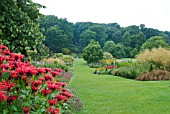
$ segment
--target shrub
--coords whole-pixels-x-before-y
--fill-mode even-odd
[[[112,71],[112,73],[113,75],[122,77],[127,78],[134,79],[142,73],[148,71],[149,71],[150,65],[148,64],[141,64],[135,63],[137,64],[132,64],[134,65],[130,66],[121,67]]]
[[[145,50],[143,51],[139,54],[138,54],[136,58],[137,60],[138,61],[144,64],[147,63],[151,63],[156,67],[160,69],[163,69],[170,70],[170,58],[169,60],[170,56],[170,50],[166,49],[159,47],[161,48],[154,48],[151,50]]]
[[[31,113],[40,113],[55,114],[64,113],[67,108],[67,102],[71,95],[66,89],[66,84],[59,81],[60,74],[62,70],[58,68],[53,69],[41,67],[42,68],[36,68],[35,66],[31,66],[29,62],[27,61],[23,61],[21,60],[25,57],[23,55],[14,53],[10,53],[10,49],[9,51],[7,47],[0,45],[0,99],[0,113],[6,114],[7,113],[11,114],[18,113],[22,113],[26,114]]]
[[[82,54],[85,61],[87,61],[87,63],[98,62],[103,59],[103,54],[102,49],[98,42],[95,42],[93,39],[88,46],[83,49],[83,53]]]
[[[64,56],[63,55],[63,53],[57,53],[52,57],[57,58]]]
[[[116,62],[116,65],[119,69],[119,67],[132,66],[133,64],[133,62]]]
[[[67,48],[63,48],[62,51],[63,54],[67,55],[71,53],[71,51]]]
[[[113,59],[113,58],[112,54],[108,52],[104,52],[103,55],[103,59]]]

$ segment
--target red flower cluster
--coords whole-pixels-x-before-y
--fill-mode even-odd
[[[106,69],[111,69],[116,68],[116,66],[105,66]]]
[[[28,98],[31,96],[34,96],[34,97],[31,98],[34,99],[34,103],[36,104],[36,100],[38,99],[38,95],[42,96],[43,95],[47,102],[49,107],[44,107],[46,108],[46,112],[52,114],[59,114],[59,111],[60,112],[58,107],[64,104],[61,104],[68,101],[68,100],[71,96],[72,95],[68,93],[65,88],[66,84],[62,83],[58,81],[58,77],[54,76],[59,76],[62,71],[61,69],[57,68],[53,69],[49,68],[45,68],[41,67],[42,68],[36,68],[35,66],[31,66],[31,64],[27,61],[23,61],[21,60],[25,57],[23,55],[14,53],[11,53],[6,46],[2,45],[0,45],[0,75],[3,79],[0,82],[0,102],[6,103],[4,101],[6,100],[8,104],[12,104],[14,100],[18,100],[18,102],[26,102],[26,100],[32,100]],[[22,108],[24,114],[29,114],[29,110],[35,110],[36,108],[26,107],[21,104],[21,107],[16,107],[18,108]],[[54,94],[53,98],[47,99],[49,94]],[[3,72],[9,74],[9,76],[4,76],[3,77]],[[40,106],[35,106],[38,108]],[[30,93],[28,94],[24,94],[26,93]],[[28,95],[31,94],[33,94],[32,95]],[[24,96],[25,95],[25,97],[21,97]]]
[[[51,108],[47,108],[46,111],[49,112],[51,113],[49,114],[59,114],[60,112],[59,108],[55,108],[49,107]]]

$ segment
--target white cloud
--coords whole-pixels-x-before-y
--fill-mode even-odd
[[[106,23],[112,23],[116,22],[123,26],[136,25],[145,24],[147,28],[148,27],[149,27],[161,30],[166,30],[170,31],[170,21],[169,23],[170,17],[170,13],[169,15],[170,7],[170,1],[168,0],[34,0],[32,1],[37,2],[46,6],[48,7],[46,9],[42,9],[41,12],[46,15],[55,15],[61,18],[66,18],[71,22],[89,21],[93,22]]]

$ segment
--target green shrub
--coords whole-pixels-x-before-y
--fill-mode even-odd
[[[52,57],[57,58],[62,57],[64,55],[61,53],[57,53]]]
[[[95,42],[93,39],[88,46],[83,49],[83,54],[82,52],[83,58],[84,60],[88,62],[86,63],[92,63],[95,62],[93,63],[98,62],[103,59],[103,54],[102,49],[98,42]]]
[[[117,68],[122,67],[128,66],[132,66],[134,64],[131,62],[116,62],[116,64]]]
[[[131,65],[133,66],[129,66],[121,67],[112,71],[112,73],[113,75],[122,77],[127,78],[134,79],[142,73],[148,71],[149,71],[150,67],[150,65],[148,64],[143,64],[136,63],[136,64]]]
[[[112,54],[108,52],[104,52],[103,55],[103,59],[113,59],[113,58]]]
[[[69,55],[71,52],[68,48],[63,48],[62,51],[63,54]]]

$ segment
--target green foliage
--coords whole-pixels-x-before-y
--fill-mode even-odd
[[[149,49],[161,47],[166,48],[170,47],[169,46],[164,40],[163,37],[159,36],[155,36],[150,38],[142,45],[142,47],[140,48],[145,49]]]
[[[0,9],[0,37],[2,44],[8,46],[11,51],[24,54],[27,57],[37,58],[33,55],[37,55],[40,56],[42,52],[43,54],[44,49],[42,45],[42,41],[44,40],[44,36],[42,34],[39,29],[39,25],[36,19],[42,15],[39,13],[39,9],[43,7],[45,7],[41,5],[36,3],[34,3],[30,0],[1,0]]]
[[[95,42],[93,39],[88,46],[83,49],[83,53],[82,54],[85,61],[86,59],[87,63],[98,62],[103,59],[103,53],[101,48],[98,42]]]
[[[134,79],[142,73],[148,71],[149,71],[150,67],[150,65],[148,64],[139,64],[137,63],[129,66],[121,67],[117,69],[113,70],[112,74],[116,76],[118,76],[126,78]]]

